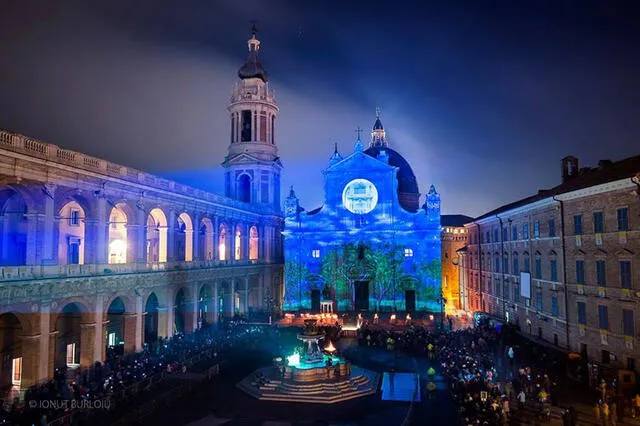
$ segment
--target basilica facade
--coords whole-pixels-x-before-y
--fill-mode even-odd
[[[307,211],[301,207],[293,188],[285,201],[285,272],[284,311],[318,311],[321,305],[339,311],[424,311],[439,312],[442,304],[441,281],[440,196],[432,185],[421,208],[417,180],[408,162],[396,151],[389,147],[385,132],[378,113],[369,144],[365,147],[359,137],[352,152],[344,157],[336,149],[323,173],[325,198],[322,207]]]
[[[278,107],[258,55],[260,44],[254,31],[248,43],[249,56],[239,73],[228,108],[231,126],[228,154],[223,163],[226,179],[225,196],[209,193],[137,170],[8,131],[0,131],[0,363],[0,386],[3,390],[24,388],[51,377],[55,367],[87,366],[105,359],[107,346],[124,353],[140,351],[146,343],[181,332],[189,332],[204,324],[238,314],[266,315],[279,309],[282,286],[282,222],[279,181],[282,168],[275,140],[275,126]]]

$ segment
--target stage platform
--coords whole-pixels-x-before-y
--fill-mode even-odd
[[[414,401],[418,402],[421,400],[420,389],[420,380],[418,375],[413,373],[393,373],[385,372],[383,376],[382,385],[382,400],[395,401],[405,401],[409,402]]]

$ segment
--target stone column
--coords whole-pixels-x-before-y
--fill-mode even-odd
[[[92,365],[94,361],[95,348],[96,340],[96,323],[80,323],[81,330],[80,339],[80,365],[83,367],[88,367]]]
[[[257,292],[258,290],[258,304],[255,308],[259,311],[263,311],[264,309],[264,298],[265,294],[264,289],[264,272],[259,275],[258,287]]]
[[[56,263],[57,255],[56,247],[54,245],[54,226],[55,222],[54,199],[55,191],[57,186],[54,184],[44,184],[44,190],[45,194],[44,201],[45,201],[43,230],[42,254],[43,264],[48,265],[52,265]]]
[[[185,333],[190,333],[194,331],[198,328],[198,322],[199,300],[198,285],[192,285],[191,288],[192,297],[189,305],[190,311],[186,312],[185,325]]]
[[[127,239],[134,242],[133,260],[137,263],[141,263],[143,264],[147,263],[147,257],[146,236],[147,230],[146,225],[147,215],[144,210],[139,208],[136,213],[136,225],[130,225],[127,222]],[[129,230],[134,228],[134,234],[131,240],[129,238]]]
[[[106,343],[105,326],[106,322],[104,316],[104,295],[99,293],[96,297],[95,308],[95,328],[94,335],[95,341],[93,347],[94,348],[93,357],[93,362],[104,362],[106,355]]]
[[[249,259],[249,254],[250,232],[250,228],[249,224],[244,224],[242,227],[243,231],[242,242],[243,242],[242,253],[242,258],[246,263]]]
[[[211,260],[219,260],[219,221],[218,216],[214,216],[213,227],[213,248],[212,255],[213,259]]]
[[[130,354],[136,352],[136,345],[137,323],[138,319],[136,313],[123,313],[124,321],[124,351],[125,355]]]
[[[219,305],[218,300],[218,282],[214,280],[212,294],[211,308],[208,312],[207,322],[216,324],[218,321],[218,309]]]
[[[26,213],[27,223],[27,231],[26,254],[26,265],[33,265],[37,264],[38,255],[41,254],[38,249],[37,244],[37,229],[38,219],[40,215],[37,213]]]
[[[40,307],[40,328],[39,351],[41,358],[39,362],[38,376],[37,381],[45,381],[51,377],[49,369],[50,344],[51,312],[51,307],[50,303],[43,303]]]
[[[101,264],[107,263],[106,259],[107,257],[107,234],[108,230],[107,215],[107,202],[103,195],[97,196],[97,203],[95,227],[96,236],[95,241],[92,242],[94,245],[93,249],[95,252],[93,257],[94,263]],[[87,248],[85,245],[85,252]]]
[[[231,279],[227,291],[227,301],[224,314],[225,314],[225,317],[233,317],[235,314],[235,279]]]
[[[40,345],[39,340],[41,336],[39,333],[34,335],[30,335],[22,336],[21,340],[22,346],[22,374],[20,388],[25,389],[36,384],[38,379],[39,371],[39,365],[41,361],[40,356]]]
[[[134,348],[135,352],[139,352],[143,349],[144,337],[144,316],[143,299],[141,295],[136,294],[135,303],[135,329]]]
[[[230,236],[230,240],[227,246],[230,247],[226,250],[230,251],[230,256],[226,258],[229,259],[233,262],[235,262],[235,248],[236,240],[235,236],[236,232],[236,225],[233,221],[230,224],[230,230],[229,234]]]
[[[245,315],[249,313],[248,309],[249,305],[248,301],[249,295],[249,277],[245,275],[244,279],[243,288],[243,292],[244,296],[242,300],[242,305],[241,309]]]
[[[175,243],[175,227],[176,217],[175,212],[172,210],[168,212],[167,219],[166,241],[167,247],[167,256],[166,261],[170,262],[176,260]],[[162,239],[162,235],[160,238]]]

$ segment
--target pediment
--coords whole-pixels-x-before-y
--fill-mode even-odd
[[[350,170],[350,171],[362,169],[368,170],[389,171],[395,170],[396,168],[361,151],[356,151],[347,157],[325,169],[325,172],[336,172],[346,170]]]
[[[269,161],[262,160],[248,153],[241,153],[231,157],[227,157],[222,164],[224,166],[234,165],[253,164],[271,165],[274,164],[281,168],[283,167],[279,157],[277,157],[273,160]]]

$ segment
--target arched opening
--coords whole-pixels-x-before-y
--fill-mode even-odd
[[[120,356],[124,354],[125,337],[125,314],[126,310],[124,302],[121,297],[116,297],[111,303],[107,311],[107,319],[108,323],[107,328],[106,342],[107,352],[107,359],[110,359],[114,356]]]
[[[247,174],[243,174],[238,177],[237,183],[237,190],[238,200],[247,203],[251,203],[251,177]]]
[[[202,327],[202,325],[208,324],[208,318],[211,318],[210,310],[212,305],[212,301],[211,288],[207,285],[203,285],[200,290],[198,300],[198,327]]]
[[[257,260],[259,255],[258,249],[259,245],[259,240],[258,231],[255,225],[250,228],[249,256],[249,260]]]
[[[174,319],[175,329],[176,333],[184,333],[187,325],[187,320],[186,316],[188,312],[188,301],[186,291],[182,287],[176,295],[175,299],[174,310]]]
[[[22,380],[22,342],[23,328],[18,318],[12,313],[0,314],[0,361],[1,365],[0,372],[0,388],[3,393],[8,392],[19,391]]]
[[[193,261],[193,225],[190,216],[186,213],[182,213],[177,217],[177,221],[175,231],[176,233],[175,244],[176,260]]]
[[[241,229],[239,225],[237,225],[235,231],[235,242],[234,246],[235,250],[234,259],[237,260],[241,260],[242,256],[242,244],[241,238],[242,240],[242,234]]]
[[[127,262],[127,216],[124,210],[124,204],[118,204],[112,208],[109,218],[109,231],[108,254],[108,264],[121,264]]]
[[[13,266],[26,265],[27,253],[27,234],[28,232],[27,205],[22,195],[11,189],[6,189],[0,192],[0,211],[3,220],[0,221],[0,226],[1,234],[0,245],[1,259],[0,264],[4,266]]]
[[[55,367],[77,367],[80,363],[81,337],[81,326],[82,308],[76,303],[71,303],[66,305],[58,316],[56,321],[55,328],[57,332],[57,346],[55,362]]]
[[[219,256],[219,260],[223,261],[227,259],[226,254],[226,245],[227,235],[226,226],[223,224],[220,225],[219,234],[219,248],[218,246],[219,252],[218,250]]]
[[[213,260],[214,256],[214,240],[213,225],[210,219],[206,217],[202,219],[200,227],[198,236],[199,240],[199,258],[206,260]]]
[[[147,218],[146,240],[147,260],[148,263],[159,262],[167,262],[167,220],[163,211],[158,208],[153,208],[150,212]]]
[[[59,213],[59,229],[58,252],[58,260],[59,264],[84,264],[85,232],[85,213],[83,208],[75,201],[70,201],[63,206]]]
[[[151,293],[149,296],[145,305],[145,313],[144,336],[144,343],[149,345],[153,345],[158,339],[158,320],[159,304],[158,299],[155,293]]]

